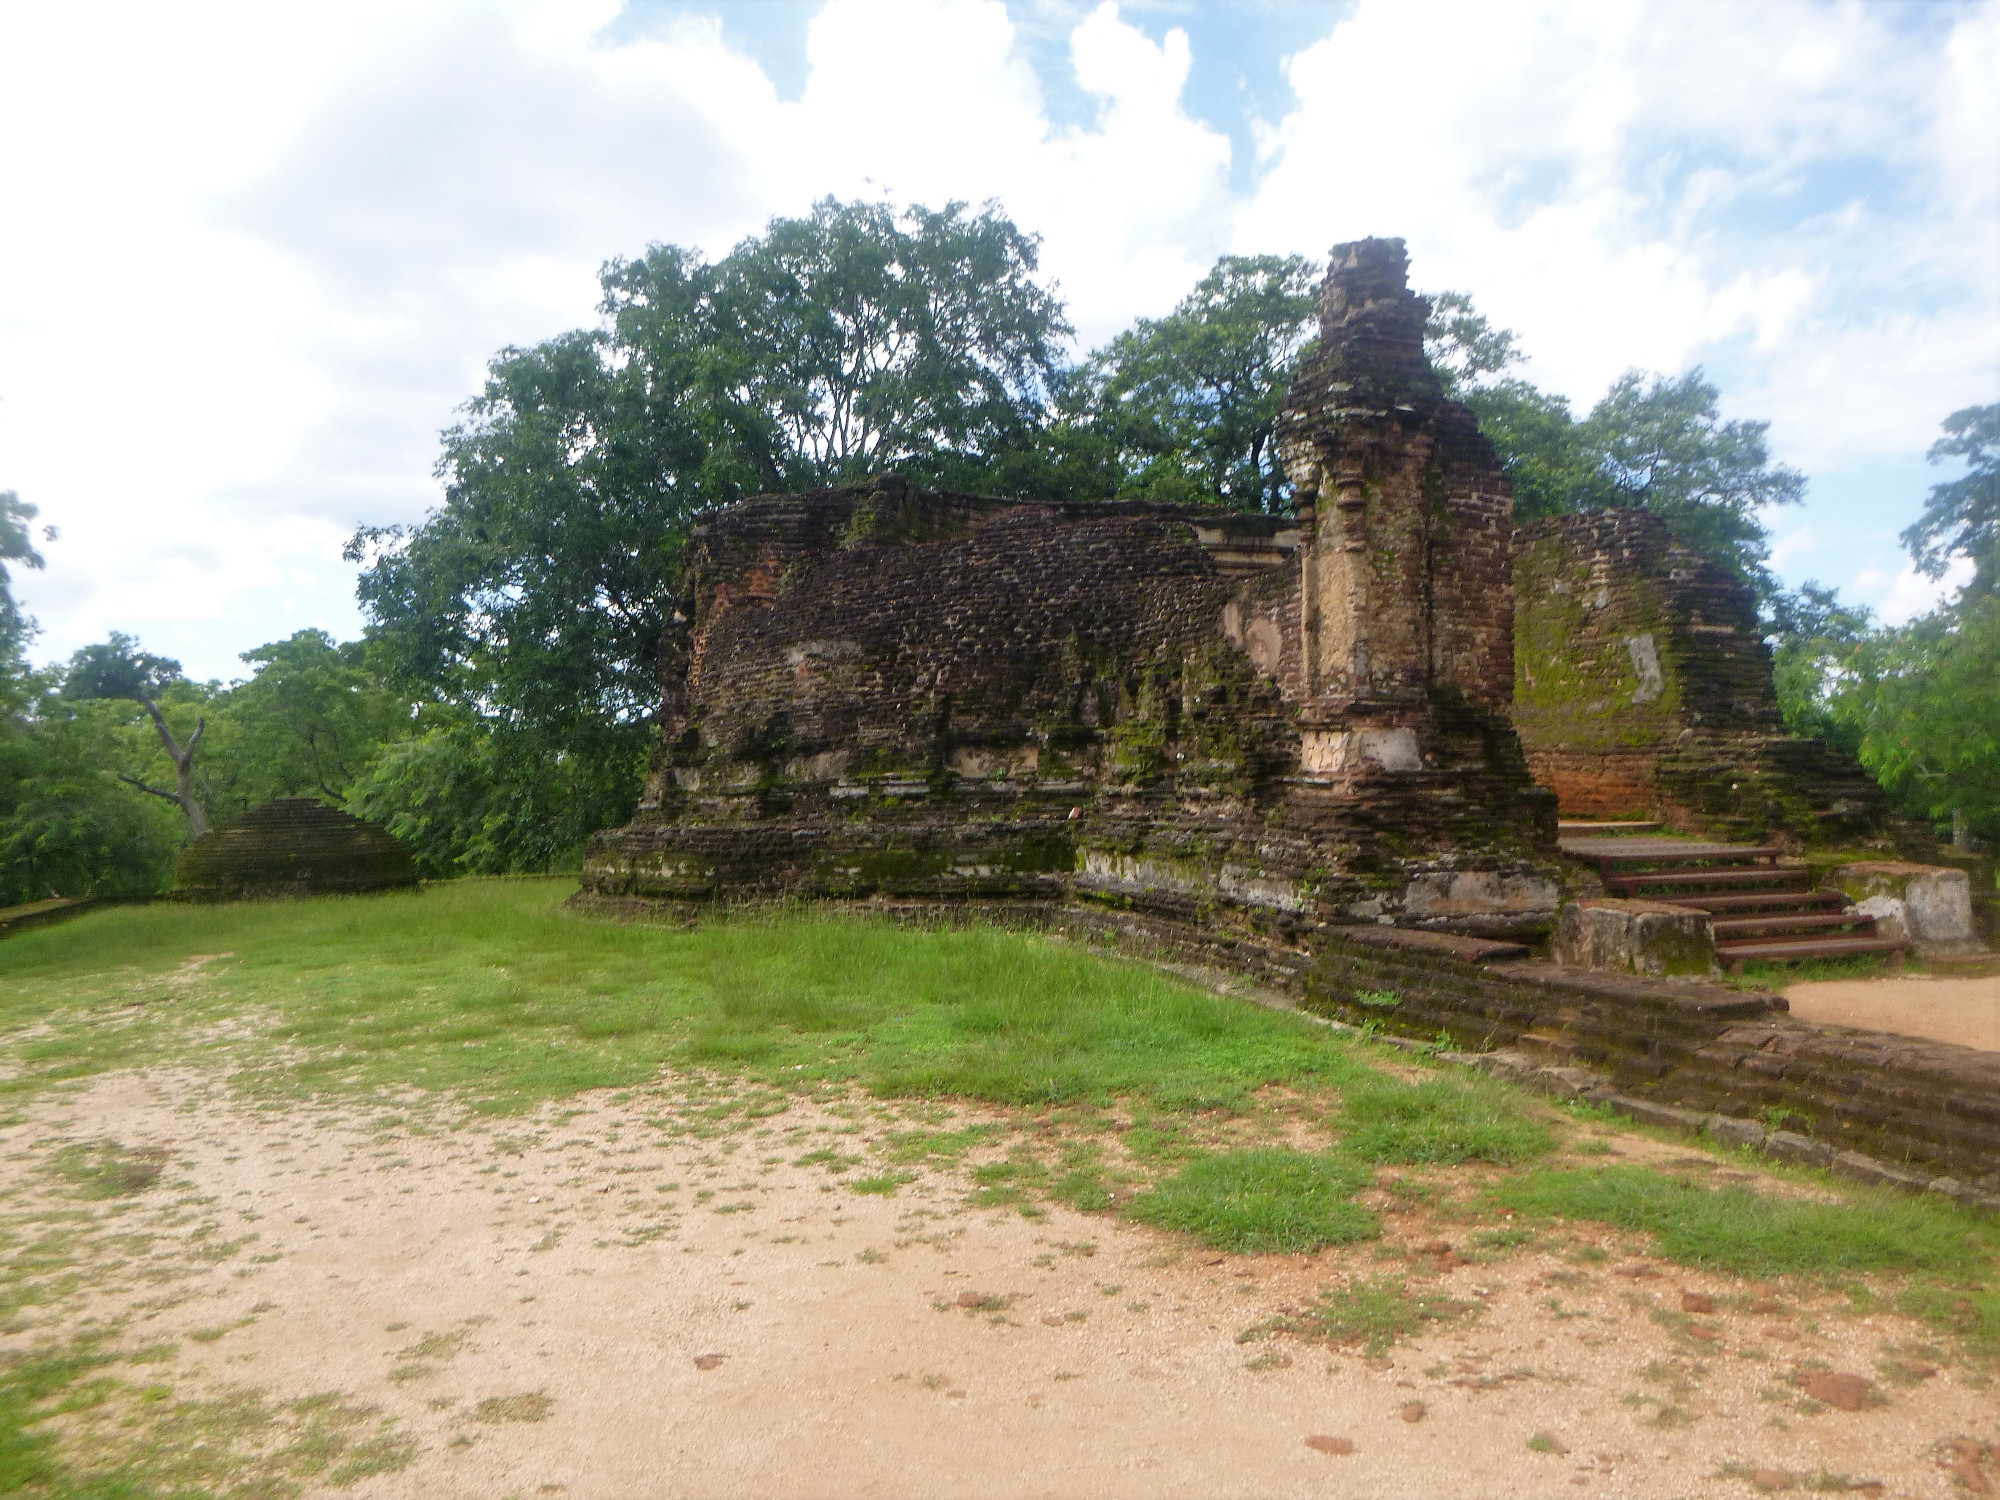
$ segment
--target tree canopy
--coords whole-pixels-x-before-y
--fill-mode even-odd
[[[1964,408],[1951,414],[1943,423],[1945,436],[1934,442],[1927,455],[1933,464],[1963,458],[1969,471],[1960,478],[1933,486],[1922,517],[1901,535],[1918,568],[1930,578],[1942,578],[1954,557],[1972,558],[1976,568],[1969,590],[1975,597],[1990,594],[2000,585],[2000,403]]]

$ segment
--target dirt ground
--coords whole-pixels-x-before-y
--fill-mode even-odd
[[[1795,1016],[1818,1023],[1875,1029],[2000,1051],[2000,975],[1965,977],[1925,974],[1864,979],[1797,983],[1783,991]]]
[[[406,1466],[328,1492],[364,1497],[942,1496],[1751,1496],[1761,1480],[1908,1497],[1968,1493],[1948,1469],[1951,1439],[2000,1440],[2000,1392],[1899,1316],[1860,1311],[1833,1290],[1751,1285],[1647,1262],[1594,1225],[1497,1257],[1436,1243],[1449,1230],[1398,1214],[1383,1242],[1305,1257],[1226,1257],[1103,1215],[969,1208],[967,1164],[918,1171],[892,1195],[854,1192],[870,1142],[906,1120],[873,1101],[791,1106],[747,1121],[668,1088],[591,1096],[526,1119],[245,1106],[194,1074],[114,1074],[42,1103],[0,1134],[0,1175],[10,1216],[78,1216],[48,1163],[68,1145],[110,1138],[168,1164],[156,1187],[92,1219],[68,1293],[7,1325],[16,1350],[96,1322],[150,1363],[125,1378],[170,1381],[174,1399],[259,1392],[272,1403],[332,1391],[415,1446]],[[1350,1278],[1388,1270],[1460,1298],[1473,1312],[1383,1354],[1242,1334]],[[1810,1371],[1861,1376],[1859,1410],[1811,1400],[1796,1382]],[[1689,1158],[1691,1147],[1605,1130],[1593,1149],[1634,1159]],[[1717,1311],[1683,1315],[1684,1293],[1714,1296]]]

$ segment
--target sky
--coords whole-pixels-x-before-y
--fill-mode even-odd
[[[1775,456],[1811,477],[1806,504],[1771,515],[1776,570],[1790,584],[1814,577],[1895,621],[1930,606],[1941,587],[1912,574],[1896,539],[1941,477],[1924,456],[1949,412],[2000,398],[2000,0],[1825,4],[1814,0],[1246,0],[1233,4],[1043,0],[345,0],[338,6],[0,1],[0,479],[57,529],[43,572],[14,572],[48,660],[121,629],[203,678],[247,675],[237,653],[311,625],[348,639],[362,628],[341,546],[357,526],[416,521],[439,502],[437,440],[496,352],[594,322],[601,263],[667,241],[715,254],[824,195],[929,204],[996,199],[1041,245],[1084,349],[1175,303],[1221,253],[1308,253],[1367,234],[1404,236],[1419,290],[1463,289],[1532,356],[1520,373],[1586,409],[1622,371],[1706,368],[1730,417],[1767,420]]]

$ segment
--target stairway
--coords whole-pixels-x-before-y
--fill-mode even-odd
[[[1874,918],[1850,910],[1842,893],[1812,890],[1807,870],[1778,866],[1775,847],[1723,844],[1610,830],[1654,828],[1658,825],[1564,824],[1558,829],[1563,853],[1596,866],[1610,895],[1699,909],[1711,915],[1718,959],[1734,974],[1747,962],[1887,955],[1899,965],[1906,943],[1879,935]]]

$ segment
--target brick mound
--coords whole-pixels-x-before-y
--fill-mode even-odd
[[[384,830],[310,798],[283,798],[272,801],[199,838],[180,856],[171,895],[189,901],[222,901],[365,892],[417,885],[418,879],[408,849]]]

